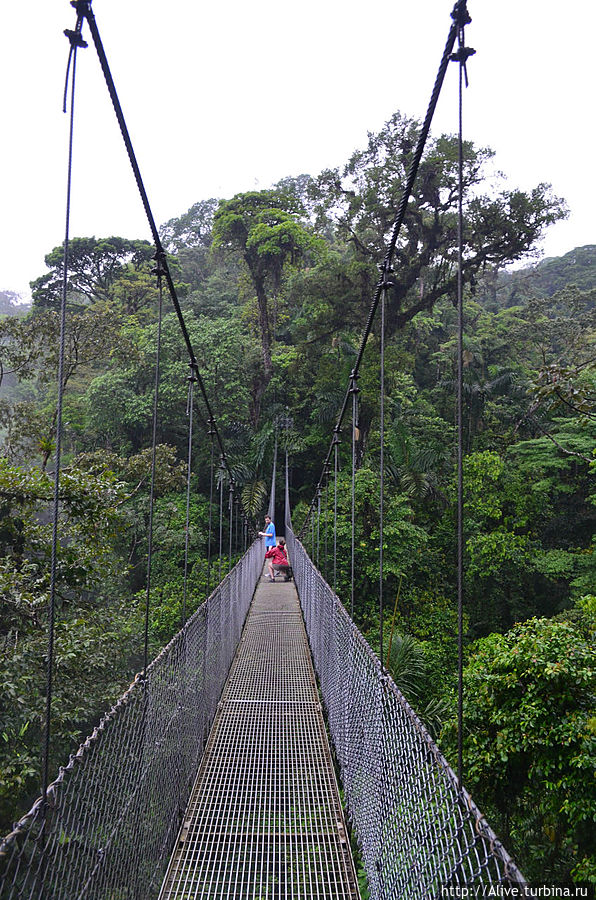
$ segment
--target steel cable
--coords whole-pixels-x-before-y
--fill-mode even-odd
[[[208,418],[211,422],[229,478],[233,480],[232,473],[228,464],[223,443],[198,365],[196,357],[167,260],[167,256],[161,240],[142,177],[106,54],[91,6],[91,0],[74,0],[73,4],[79,17],[87,20],[97,54],[132,169],[155,246],[157,256],[163,268],[166,282],[189,358],[189,363],[195,374],[207,413]]]
[[[0,896],[5,900],[104,900],[108,897],[156,899],[183,811],[240,635],[241,630],[262,566],[262,544],[257,540],[204,603],[188,619],[184,627],[136,679],[60,771],[47,790],[47,805],[51,812],[46,822],[42,796],[0,844]]]
[[[352,405],[352,459],[351,482],[351,592],[350,613],[352,620],[354,617],[354,590],[355,568],[355,484],[356,462],[356,437],[358,418],[358,398],[357,375],[352,372],[351,381]]]
[[[225,469],[223,458],[220,459],[219,474],[219,553],[219,580],[221,583],[222,577],[222,566],[223,544],[223,492],[224,480],[223,476]]]
[[[64,387],[64,369],[66,334],[66,305],[67,301],[72,181],[77,48],[87,46],[81,37],[82,19],[79,15],[74,32],[66,32],[70,45],[66,77],[63,108],[66,112],[69,74],[72,70],[70,114],[69,119],[65,227],[60,315],[59,353],[57,381],[57,398],[55,432],[55,459],[53,492],[50,585],[48,608],[48,634],[46,668],[45,724],[42,757],[42,769],[41,782],[44,816],[47,808],[47,795],[49,776],[49,762],[51,739],[51,718],[53,695],[54,644],[55,630],[56,587],[59,527],[63,405]]]
[[[150,601],[153,543],[153,528],[156,472],[156,456],[160,371],[161,340],[163,311],[163,287],[162,282],[163,272],[158,256],[156,272],[158,280],[159,303],[156,342],[156,355],[154,385],[154,395],[152,425],[151,468],[149,502],[148,547],[146,578],[146,595],[144,628],[143,677],[145,677],[148,663],[148,646]]]
[[[384,283],[381,295],[381,322],[380,345],[380,417],[379,500],[379,646],[380,650],[379,655],[382,671],[384,667],[384,583],[384,480],[385,473],[384,454],[385,422],[385,312],[387,291],[390,285],[388,278],[389,272],[384,270]]]
[[[211,448],[210,457],[210,486],[209,503],[208,526],[208,548],[207,571],[207,593],[210,594],[211,580],[211,566],[212,544],[212,523],[214,484],[214,439],[215,433],[212,427],[212,420],[209,418],[209,427],[208,434],[210,437]]]
[[[447,69],[450,61],[453,48],[457,38],[460,20],[467,17],[466,0],[458,0],[452,13],[452,22],[423,124],[421,128],[413,158],[409,167],[396,218],[383,263],[381,268],[383,272],[391,269],[396,245],[416,178]],[[350,377],[350,381],[335,426],[341,428],[351,392],[353,377],[358,375],[360,367],[379,303],[384,282],[384,274],[381,274],[375,288],[365,328],[361,338],[357,358]],[[314,512],[316,494],[306,514],[298,536],[302,535],[310,515]],[[333,445],[331,441],[323,466],[323,471],[329,463]],[[322,474],[317,485],[322,486]]]
[[[442,896],[470,896],[471,885],[474,895],[498,895],[503,892],[485,887],[492,884],[516,885],[523,895],[525,879],[488,824],[409,704],[390,678],[339,600],[314,566],[300,542],[289,527],[287,534],[290,556],[339,771],[347,809],[361,855],[372,900],[395,900],[398,896],[419,900]]]
[[[464,7],[458,22],[458,52],[451,57],[458,63],[458,208],[457,222],[458,244],[457,300],[457,392],[456,404],[457,436],[457,587],[458,609],[458,781],[461,787],[463,775],[463,615],[464,593],[464,490],[463,465],[464,452],[463,429],[463,347],[464,325],[463,292],[463,195],[464,189],[463,166],[463,83],[468,84],[466,66],[467,60],[475,51],[465,46],[465,25],[471,21]]]
[[[336,431],[335,436],[334,459],[334,519],[333,542],[333,588],[335,592],[337,589],[337,508],[338,454],[340,440]]]
[[[182,627],[186,620],[187,585],[188,574],[189,539],[190,517],[190,495],[192,454],[193,420],[194,384],[196,380],[192,369],[189,378],[187,406],[187,416],[189,421],[188,438],[187,472],[186,495],[185,536],[184,566],[183,593]]]

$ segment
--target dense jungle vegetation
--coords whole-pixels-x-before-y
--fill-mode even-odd
[[[596,245],[579,248],[561,258],[532,263],[532,252],[549,225],[566,215],[565,203],[542,183],[527,193],[498,185],[490,150],[465,144],[465,410],[466,556],[465,783],[526,875],[539,880],[596,880],[595,693],[596,556],[594,551],[596,410]],[[250,518],[257,523],[265,510],[277,418],[288,414],[294,424],[279,437],[290,453],[294,522],[299,526],[312,495],[357,349],[419,125],[397,114],[344,164],[315,176],[288,177],[269,189],[198,202],[162,229],[198,360]],[[53,763],[57,768],[141,667],[157,298],[151,244],[117,237],[82,237],[72,240],[65,372],[63,518],[59,549]],[[456,635],[455,416],[457,141],[450,135],[429,142],[399,244],[387,312],[386,437],[386,635],[399,591],[389,665],[399,685],[452,760],[455,746]],[[7,300],[0,321],[0,684],[0,826],[6,832],[38,793],[45,682],[45,659],[62,247],[47,254],[47,272],[32,283],[32,311],[18,317]],[[153,652],[170,639],[180,625],[184,550],[187,360],[174,313],[164,319],[150,636]],[[357,544],[355,620],[378,650],[377,592],[378,562],[379,353],[378,322],[368,344],[360,385],[356,486]],[[206,597],[210,443],[203,411],[198,403],[191,502],[189,605],[192,610]],[[339,482],[338,594],[349,602],[351,440],[343,436]],[[331,579],[331,557],[320,563]]]

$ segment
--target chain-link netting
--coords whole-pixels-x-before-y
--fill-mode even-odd
[[[262,541],[257,541],[148,668],[146,680],[138,677],[59,773],[49,790],[46,814],[39,799],[0,846],[0,895],[4,898],[29,898],[33,900],[148,900],[157,896],[209,731],[263,563]]]
[[[380,900],[428,898],[448,895],[450,888],[486,883],[524,884],[524,879],[465,790],[458,789],[457,778],[424,727],[389,676],[382,672],[380,663],[338,599],[313,564],[302,545],[286,525],[290,556],[342,781],[349,816],[356,833],[368,879],[371,897]]]

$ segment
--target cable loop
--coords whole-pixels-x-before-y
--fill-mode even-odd
[[[78,48],[87,48],[89,44],[82,38],[81,29],[82,31],[83,18],[79,16],[74,30],[65,29],[63,33],[69,39],[70,47],[66,70],[62,109],[65,114],[67,111],[67,98],[68,94],[69,78],[74,57]]]

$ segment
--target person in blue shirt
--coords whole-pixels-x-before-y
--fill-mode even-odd
[[[275,526],[270,516],[266,515],[265,518],[265,532],[259,532],[259,535],[265,537],[265,546],[267,550],[276,546],[276,535]]]
[[[275,547],[276,547],[276,533],[274,524],[270,516],[266,515],[265,518],[265,532],[259,532],[259,536],[265,537],[265,548],[266,552]],[[265,578],[270,577],[265,574]]]

